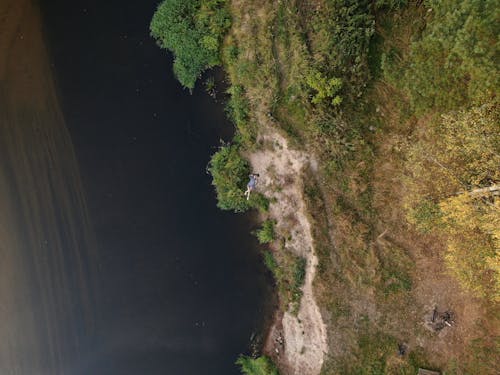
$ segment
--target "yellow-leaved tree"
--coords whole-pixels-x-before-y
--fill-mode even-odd
[[[464,287],[473,291],[476,295],[500,302],[500,199],[489,193],[477,194],[466,192],[444,200],[439,204],[442,214],[441,220],[444,224],[442,228],[448,235],[448,244],[445,259],[448,268],[457,278]]]
[[[407,207],[409,221],[422,231],[432,231],[442,234],[447,240],[447,249],[444,258],[449,269],[457,278],[463,286],[479,296],[494,300],[500,301],[500,202],[500,106],[496,101],[485,105],[458,112],[452,112],[442,116],[440,120],[417,137],[408,154],[407,169],[410,175],[406,182],[408,189],[405,206]]]

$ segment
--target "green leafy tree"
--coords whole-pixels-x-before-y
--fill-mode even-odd
[[[250,208],[251,202],[246,199],[244,192],[250,171],[247,161],[243,159],[239,153],[238,148],[234,145],[223,145],[212,157],[209,164],[208,169],[213,178],[213,184],[216,190],[218,202],[218,207],[224,210],[231,210],[237,212],[244,212]]]
[[[472,291],[479,296],[500,302],[500,200],[493,197],[475,197],[467,192],[457,196],[451,197],[440,203],[443,214],[444,230],[448,235],[448,247],[445,259],[448,267],[464,287]],[[493,200],[493,203],[485,204],[489,200]]]
[[[425,199],[427,197],[437,202],[460,191],[487,186],[493,182],[500,180],[500,125],[500,106],[494,102],[485,105],[458,112],[454,112],[441,116],[440,120],[429,128],[424,136],[409,149],[407,167],[413,177],[413,182],[410,187],[414,192],[413,196]]]
[[[190,89],[194,88],[196,81],[204,70],[214,66],[220,64],[219,50],[224,35],[230,25],[229,13],[225,7],[226,0],[167,0],[160,4],[154,15],[150,25],[151,35],[156,39],[159,46],[170,51],[174,54],[174,73],[182,85]]]

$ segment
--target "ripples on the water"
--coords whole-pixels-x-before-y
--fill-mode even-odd
[[[83,356],[79,349],[94,324],[92,313],[93,289],[88,281],[95,269],[87,263],[89,258],[96,262],[92,237],[89,227],[84,198],[72,144],[60,111],[42,38],[39,12],[30,0],[0,0],[0,374],[23,374],[56,375],[66,372],[70,365],[74,369]]]

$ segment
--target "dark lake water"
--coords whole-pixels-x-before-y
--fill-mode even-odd
[[[271,305],[270,279],[263,266],[255,239],[251,234],[251,217],[219,212],[205,167],[221,138],[228,140],[233,130],[224,113],[222,104],[214,102],[200,87],[191,95],[180,87],[172,75],[171,58],[150,39],[148,25],[158,1],[85,1],[39,0],[41,16],[29,0],[0,0],[0,18],[6,14],[14,22],[0,31],[0,297],[0,373],[29,375],[76,374],[115,375],[136,374],[239,374],[234,362],[239,353],[247,353],[252,333],[260,330]],[[39,35],[43,28],[45,45]]]

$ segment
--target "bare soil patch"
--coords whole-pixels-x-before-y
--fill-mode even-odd
[[[313,292],[313,282],[318,261],[314,251],[310,225],[303,196],[303,169],[315,166],[315,162],[307,153],[290,148],[286,139],[277,131],[269,127],[259,137],[259,142],[263,145],[262,149],[248,154],[254,172],[260,174],[258,189],[272,200],[268,215],[277,222],[276,229],[278,233],[287,233],[288,238],[283,249],[274,248],[274,251],[289,251],[306,259],[306,271],[299,311],[296,317],[291,311],[285,311],[281,314],[277,314],[276,320],[271,330],[266,348],[288,374],[307,375],[319,375],[327,349],[326,328]]]

